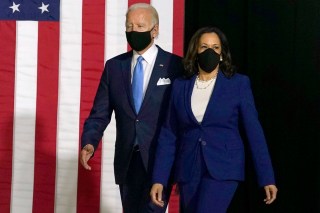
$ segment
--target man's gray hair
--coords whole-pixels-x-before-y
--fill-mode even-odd
[[[138,3],[131,5],[128,9],[126,15],[127,18],[128,13],[137,9],[146,9],[150,10],[152,17],[152,24],[154,25],[159,24],[159,18],[158,13],[155,8],[151,5],[146,3]]]

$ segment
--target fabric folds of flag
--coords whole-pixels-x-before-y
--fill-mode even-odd
[[[100,212],[117,213],[122,211],[118,187],[114,184],[113,167],[113,158],[115,135],[115,121],[111,122],[105,133],[103,140],[91,163],[93,172],[84,171],[78,161],[80,137],[84,120],[88,116],[103,68],[106,60],[128,50],[124,31],[125,13],[129,5],[141,1],[127,0],[79,0],[35,0],[31,1],[17,0],[0,1],[0,162],[0,208],[2,213],[39,212],[57,212],[62,213],[83,212]],[[182,56],[183,46],[184,0],[162,0],[160,1],[143,1],[152,4],[159,12],[160,20],[160,36],[155,42],[166,50]],[[178,212],[178,199],[173,195],[167,212],[171,213]]]

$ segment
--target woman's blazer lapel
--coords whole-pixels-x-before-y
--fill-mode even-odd
[[[208,118],[213,119],[211,118],[215,116],[215,113],[220,110],[218,110],[219,106],[219,98],[222,94],[224,85],[225,77],[221,71],[219,71],[217,77],[212,94],[211,93],[210,99],[206,108],[206,109],[201,125],[204,125],[206,121]],[[185,97],[186,108],[191,120],[196,123],[199,124],[195,117],[191,107],[191,98],[196,78],[196,74],[187,82],[185,90]]]
[[[184,103],[186,107],[187,113],[189,117],[190,120],[196,124],[200,124],[199,123],[196,119],[192,110],[191,105],[191,98],[195,82],[197,75],[195,75],[188,81],[186,81],[185,88],[184,87],[185,92],[184,97],[185,98]]]

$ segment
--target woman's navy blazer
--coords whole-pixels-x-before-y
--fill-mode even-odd
[[[220,71],[219,71],[213,92],[211,96],[201,123],[196,120],[191,108],[191,97],[196,77],[195,75],[190,79],[184,79],[180,78],[175,81],[173,87],[168,114],[166,120],[159,137],[153,176],[153,182],[166,185],[172,167],[174,170],[176,182],[186,182],[190,180],[195,163],[196,155],[202,150],[203,157],[210,175],[217,180],[243,180],[245,172],[245,150],[244,141],[248,141],[247,142],[252,158],[258,179],[259,186],[263,186],[275,183],[272,165],[262,127],[258,119],[258,115],[255,106],[249,79],[246,75],[236,74],[232,78],[228,78]],[[243,129],[246,137],[245,140],[240,133],[240,129]]]

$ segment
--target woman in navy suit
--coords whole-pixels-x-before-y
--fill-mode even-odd
[[[248,76],[235,73],[232,66],[231,57],[226,37],[219,29],[212,27],[206,27],[198,30],[191,39],[184,62],[185,68],[185,78],[178,79],[174,82],[169,109],[166,121],[162,128],[159,138],[153,174],[153,186],[150,193],[153,202],[160,206],[164,205],[162,198],[163,189],[167,187],[169,177],[172,169],[180,191],[181,208],[184,213],[215,213],[226,212],[238,185],[239,181],[244,180],[245,153],[243,141],[240,134],[240,129],[244,129],[256,172],[259,185],[264,188],[266,196],[264,203],[271,204],[276,198],[277,192],[271,160],[264,135],[255,106]]]

